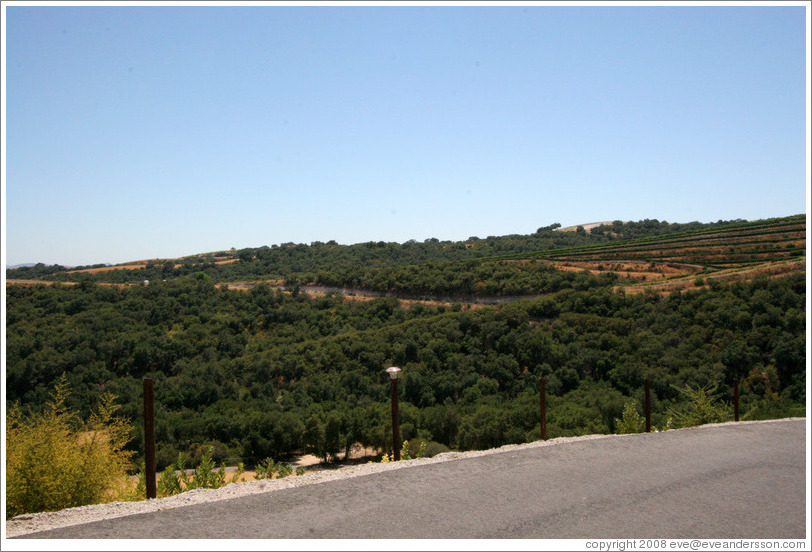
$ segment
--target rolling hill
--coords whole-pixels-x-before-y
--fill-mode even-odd
[[[204,274],[216,283],[238,283],[245,288],[260,282],[294,285],[317,285],[380,292],[403,297],[457,296],[464,302],[466,297],[536,295],[561,289],[553,280],[594,277],[580,285],[588,286],[612,284],[630,294],[648,291],[664,293],[706,285],[713,281],[749,280],[760,274],[774,276],[806,271],[806,215],[748,222],[741,220],[708,224],[692,223],[681,225],[649,220],[633,223],[597,223],[577,226],[583,231],[568,231],[555,225],[539,229],[535,234],[480,238],[473,237],[463,242],[441,242],[437,240],[399,244],[371,242],[347,246],[334,243],[286,244],[194,255],[177,259],[155,259],[110,266],[98,265],[68,269],[64,267],[26,267],[6,271],[10,283],[26,281],[54,281],[73,282],[89,280],[101,283],[130,284]]]
[[[638,282],[621,286],[628,292],[651,290],[665,292],[703,284],[711,280],[748,280],[759,274],[778,275],[806,271],[806,225],[805,214],[796,216],[742,223],[633,240],[616,240],[599,244],[499,257],[505,259],[528,261],[543,260],[562,270],[585,270],[595,273],[613,271]],[[593,227],[592,232],[611,231],[611,225]]]

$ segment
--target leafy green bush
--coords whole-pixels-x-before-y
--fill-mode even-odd
[[[272,458],[266,458],[265,460],[257,464],[255,468],[255,472],[254,476],[255,480],[266,479],[273,479],[277,468],[276,464]]]
[[[740,418],[743,420],[760,420],[777,419],[791,417],[805,417],[806,413],[805,406],[797,404],[783,397],[777,398],[763,398],[743,405],[743,413]]]
[[[631,401],[625,403],[621,419],[615,418],[615,429],[617,434],[625,434],[640,433],[645,430],[645,418],[638,413],[635,403]],[[665,425],[661,429],[656,426],[652,425],[650,430],[653,432],[665,431],[674,428],[674,420],[669,416],[666,421]]]
[[[167,466],[158,477],[157,482],[157,493],[158,497],[162,497],[171,496],[183,492],[189,486],[189,478],[186,472],[186,458],[183,453],[179,453],[176,462]]]
[[[672,419],[674,427],[693,427],[705,424],[723,422],[732,418],[732,409],[729,405],[721,401],[721,395],[716,384],[711,384],[695,388],[689,385],[679,388],[675,387],[687,400],[680,409],[670,410],[669,414]]]
[[[634,403],[630,401],[625,403],[621,419],[615,418],[616,433],[624,434],[641,433],[645,428],[645,418],[640,416]]]
[[[451,451],[451,449],[447,446],[441,443],[434,441],[428,441],[425,448],[424,455],[425,457],[430,458],[438,454]]]
[[[284,464],[277,464],[277,477],[282,478],[291,475],[293,471],[290,465]]]
[[[191,474],[187,473],[185,454],[179,453],[176,463],[169,466],[159,475],[157,482],[158,497],[170,496],[196,488],[208,488],[215,489],[226,485],[226,473],[224,463],[217,468],[212,458],[213,447],[209,447],[203,454],[199,465]],[[234,480],[238,479],[242,471],[242,464],[240,464]]]
[[[178,464],[171,464],[162,471],[157,480],[157,493],[158,497],[162,497],[171,496],[183,492],[182,477],[179,475],[184,473],[183,471],[179,471]],[[182,462],[179,458],[179,464]]]
[[[225,465],[221,464],[219,468],[217,468],[212,458],[213,447],[209,447],[204,454],[199,465],[195,470],[186,490],[197,488],[209,488],[214,489],[219,488],[225,485]]]
[[[289,476],[294,473],[293,469],[290,465],[276,462],[271,458],[266,458],[264,461],[259,463],[255,468],[254,480],[267,479],[272,479],[276,477],[281,478]],[[304,468],[300,467],[295,469],[295,475],[301,475],[306,471]]]
[[[244,481],[243,477],[242,477],[245,470],[243,462],[239,462],[235,473],[231,481],[233,483],[239,483]]]
[[[404,440],[401,447],[401,460],[410,460],[414,458],[422,458],[427,456],[427,443],[424,439],[417,443]],[[382,464],[394,461],[394,453],[390,454],[384,453],[381,459]]]
[[[421,458],[425,457],[426,449],[426,441],[422,440],[418,443],[414,442],[409,443],[408,439],[403,441],[402,448],[401,460],[409,460],[413,458]]]
[[[58,510],[70,507],[127,499],[128,491],[126,484],[131,455],[124,447],[129,439],[131,428],[127,420],[116,415],[115,397],[111,394],[103,394],[96,409],[84,423],[65,404],[69,393],[67,381],[64,375],[56,385],[43,411],[24,416],[18,404],[11,407],[7,415],[6,450],[7,518],[26,513]]]

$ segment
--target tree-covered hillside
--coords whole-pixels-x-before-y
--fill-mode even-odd
[[[589,231],[559,232],[559,223],[544,227],[529,235],[492,236],[485,238],[471,237],[464,241],[441,241],[433,238],[420,242],[411,240],[401,244],[383,241],[344,245],[332,241],[307,244],[285,243],[195,255],[175,260],[152,260],[137,268],[112,267],[104,271],[87,271],[105,266],[68,267],[43,264],[6,270],[7,279],[40,279],[70,281],[81,279],[118,283],[160,280],[193,275],[201,271],[217,282],[238,280],[287,279],[299,280],[317,274],[351,272],[358,269],[389,269],[400,266],[423,266],[427,263],[448,263],[485,259],[503,255],[528,253],[611,242],[643,237],[658,236],[726,225],[733,221],[722,221],[706,224],[695,222],[683,224],[648,219],[640,222],[617,222]]]
[[[358,302],[337,295],[311,296],[258,285],[247,291],[228,290],[201,270],[195,276],[153,281],[147,286],[113,287],[86,281],[78,285],[7,286],[6,382],[8,402],[19,401],[24,409],[38,409],[61,374],[66,373],[73,391],[68,405],[86,412],[102,391],[113,391],[136,427],[131,446],[141,452],[141,380],[146,377],[155,379],[159,465],[174,461],[179,450],[190,451],[215,442],[217,458],[251,463],[308,449],[323,456],[359,443],[386,450],[390,440],[387,365],[402,366],[401,431],[405,439],[423,438],[440,446],[463,449],[482,448],[539,438],[538,380],[547,377],[549,436],[615,431],[625,402],[641,400],[643,380],[650,377],[654,393],[653,422],[659,427],[688,403],[679,389],[716,385],[729,402],[734,378],[742,379],[742,411],[749,418],[803,414],[805,401],[805,279],[803,274],[708,286],[670,295],[615,293],[607,281],[562,277],[544,297],[471,310],[463,305],[404,304],[392,297]]]

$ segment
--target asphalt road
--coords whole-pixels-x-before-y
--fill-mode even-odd
[[[753,424],[746,423],[570,442],[413,467],[238,498],[103,521],[30,534],[24,538],[150,538],[331,539],[556,538],[751,538],[806,538],[805,419]]]

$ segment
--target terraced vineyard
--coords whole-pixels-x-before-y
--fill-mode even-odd
[[[592,272],[615,271],[629,278],[639,280],[651,289],[653,283],[671,282],[699,276],[710,279],[746,279],[760,273],[779,274],[805,270],[806,252],[806,215],[796,216],[758,221],[636,240],[612,242],[591,246],[569,248],[505,257],[516,260],[545,260],[564,270],[588,270]],[[691,280],[700,286],[701,280]]]

